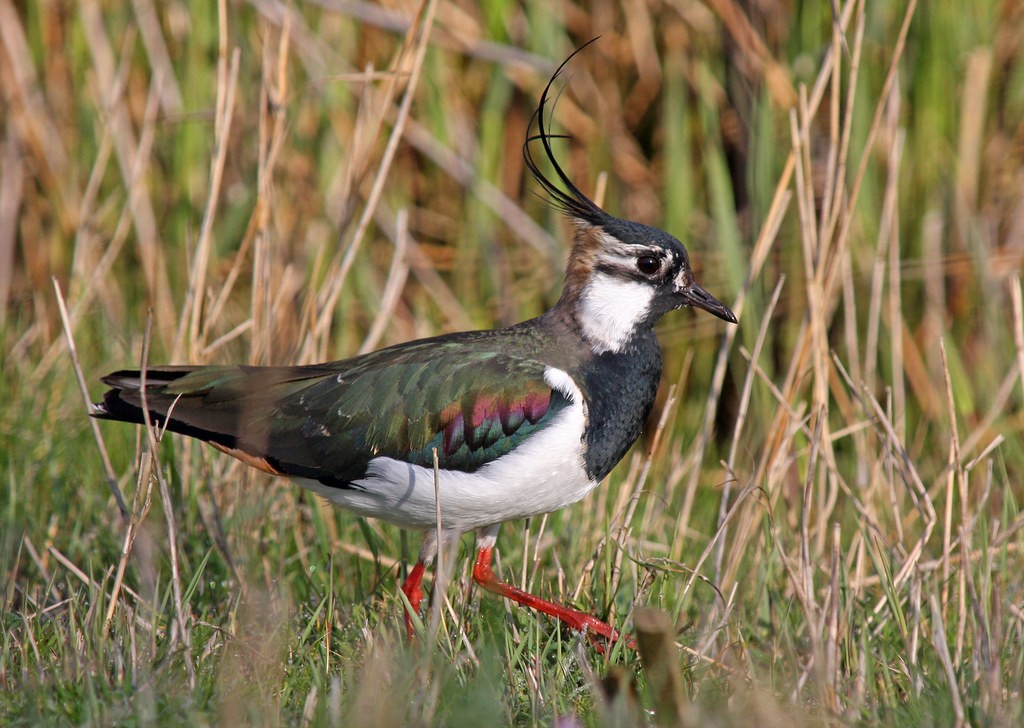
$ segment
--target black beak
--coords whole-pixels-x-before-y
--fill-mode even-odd
[[[681,291],[684,306],[690,306],[701,309],[721,319],[734,324],[738,323],[737,319],[731,310],[696,283],[692,283]]]

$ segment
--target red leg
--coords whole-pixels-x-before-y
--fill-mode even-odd
[[[422,580],[425,569],[425,563],[419,559],[403,584],[401,588],[410,603],[411,610],[404,613],[407,630],[407,635],[411,640],[414,636],[414,630],[412,618],[412,614],[419,614],[420,607],[423,595],[422,584]]]
[[[474,580],[485,589],[556,618],[568,625],[571,629],[584,632],[592,642],[600,648],[595,636],[601,636],[610,641],[617,641],[622,637],[614,628],[593,616],[565,606],[543,599],[497,579],[492,570],[491,566],[493,547],[479,548],[473,574]],[[628,638],[627,646],[633,647],[633,641]]]

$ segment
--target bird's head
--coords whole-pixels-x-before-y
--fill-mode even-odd
[[[699,308],[731,323],[738,323],[733,312],[696,282],[685,247],[677,238],[659,229],[610,215],[580,191],[559,165],[552,151],[551,139],[565,136],[553,134],[545,126],[545,108],[553,82],[580,48],[563,63],[545,86],[530,126],[536,121],[538,132],[528,134],[523,150],[525,164],[533,176],[549,195],[551,203],[574,222],[576,231],[566,270],[564,288],[559,305],[570,308],[584,335],[598,352],[619,350],[639,327],[650,327],[668,311],[685,307]],[[557,183],[542,172],[531,151],[538,142],[554,170]]]

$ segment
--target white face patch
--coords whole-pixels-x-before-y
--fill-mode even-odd
[[[616,278],[604,273],[596,273],[587,284],[581,296],[578,311],[578,319],[584,335],[594,347],[596,353],[619,352],[639,324],[647,317],[655,291],[650,284]]]

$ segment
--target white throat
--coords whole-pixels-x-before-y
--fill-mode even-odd
[[[594,347],[596,353],[619,352],[634,332],[639,324],[647,318],[654,291],[650,286],[639,282],[621,280],[603,273],[596,273],[588,283],[580,298],[577,314],[584,336]]]

